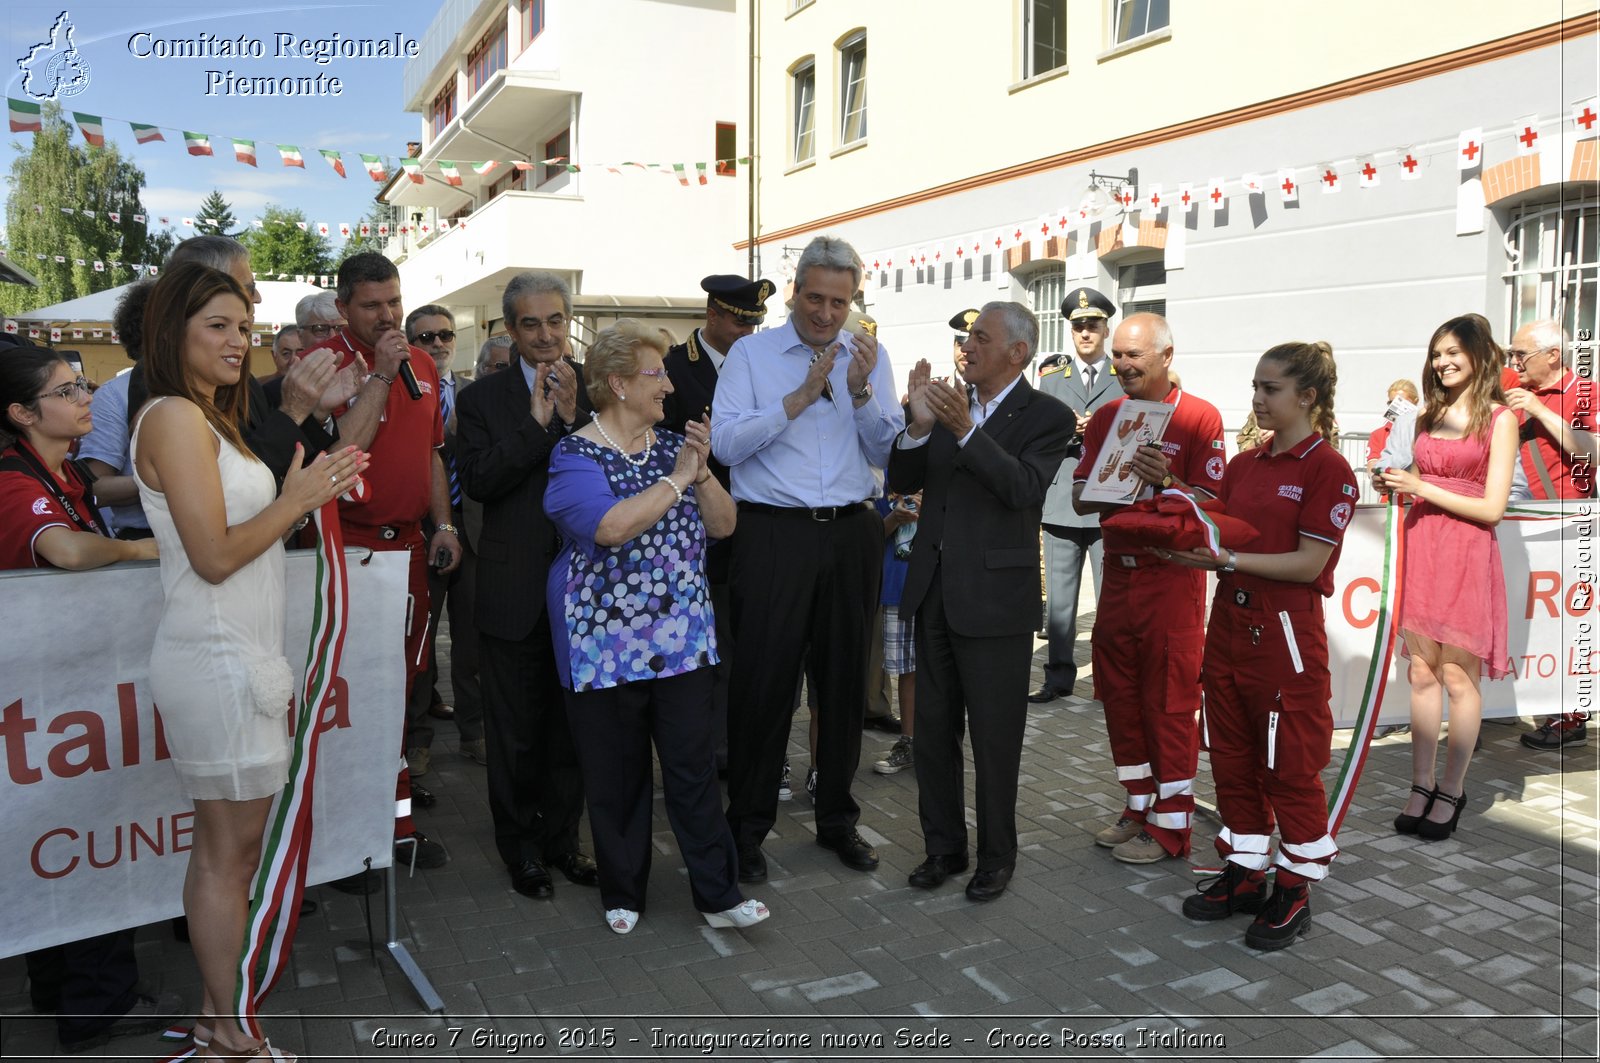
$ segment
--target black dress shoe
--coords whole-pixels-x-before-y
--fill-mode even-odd
[[[992,870],[978,870],[968,884],[965,891],[967,898],[975,902],[986,902],[999,898],[1005,891],[1013,874],[1013,867],[1009,866]]]
[[[548,870],[536,861],[528,860],[511,870],[511,879],[514,890],[520,894],[534,899],[545,899],[554,895],[553,882]]]
[[[875,850],[862,838],[857,830],[853,829],[846,834],[829,837],[818,837],[817,844],[836,853],[844,865],[857,871],[873,871],[879,866],[879,857]]]
[[[768,877],[767,863],[759,845],[747,848],[741,847],[738,852],[738,881],[747,884],[766,882]]]
[[[436,795],[429,789],[417,783],[413,779],[411,786],[411,797],[413,804],[420,808],[427,809],[433,808],[437,803]]]
[[[902,718],[892,713],[883,715],[866,717],[863,722],[863,730],[874,730],[899,736],[903,733],[903,727]]]
[[[1029,703],[1041,704],[1050,702],[1059,698],[1066,692],[1047,684],[1027,695]]]
[[[570,883],[594,888],[600,885],[597,866],[593,859],[577,850],[573,850],[546,861],[549,867],[560,870]]]
[[[915,888],[932,889],[943,884],[950,875],[963,872],[969,867],[967,854],[931,854],[908,875],[908,883]]]

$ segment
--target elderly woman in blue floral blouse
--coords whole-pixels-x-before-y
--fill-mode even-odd
[[[553,564],[547,590],[549,614],[567,621],[552,626],[571,727],[581,763],[607,925],[618,934],[630,933],[643,912],[651,860],[652,738],[660,761],[668,817],[687,867],[694,905],[712,927],[749,927],[770,914],[762,902],[744,899],[738,887],[736,845],[723,813],[714,767],[711,697],[717,647],[705,562],[708,538],[726,538],[735,528],[735,503],[709,471],[709,424],[689,422],[683,435],[654,428],[672,386],[663,368],[664,343],[656,331],[626,319],[601,332],[585,356],[585,384],[596,414],[590,424],[560,441],[552,457],[545,506],[565,545]]]

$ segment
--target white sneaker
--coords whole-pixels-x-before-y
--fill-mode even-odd
[[[777,796],[779,801],[788,801],[792,799],[791,772],[789,763],[786,758],[783,765],[778,786]]]
[[[747,928],[765,920],[771,915],[769,910],[760,900],[748,899],[737,906],[720,913],[703,913],[706,923],[713,928]]]
[[[895,774],[913,766],[913,738],[908,735],[902,735],[895,743],[886,757],[876,762],[872,767],[875,773],[888,775]]]
[[[638,923],[640,916],[638,912],[626,909],[619,908],[606,910],[605,916],[608,927],[618,935],[627,935]]]

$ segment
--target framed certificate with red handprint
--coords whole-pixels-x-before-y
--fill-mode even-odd
[[[1114,421],[1097,455],[1092,472],[1081,493],[1082,500],[1103,503],[1128,504],[1150,493],[1150,488],[1133,473],[1133,457],[1138,446],[1160,444],[1175,407],[1160,402],[1127,399],[1120,404]]]

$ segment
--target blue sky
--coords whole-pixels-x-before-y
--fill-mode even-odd
[[[362,218],[381,186],[369,179],[357,153],[380,154],[393,162],[403,155],[406,140],[420,137],[420,116],[402,110],[401,85],[405,59],[334,59],[326,65],[274,55],[275,34],[309,37],[383,38],[399,33],[420,40],[439,7],[437,0],[396,0],[382,4],[259,5],[231,11],[232,1],[150,3],[8,0],[0,5],[0,60],[7,97],[24,98],[18,61],[44,39],[63,9],[71,13],[77,49],[89,66],[89,84],[80,94],[60,100],[65,110],[102,115],[108,142],[113,142],[146,173],[145,204],[151,215],[194,216],[204,196],[219,188],[243,223],[270,203],[301,208],[310,220],[335,226]],[[240,77],[339,77],[344,85],[341,96],[281,97],[207,96],[207,70],[235,71]],[[247,36],[263,42],[265,58],[136,58],[129,39],[142,31],[160,40]],[[0,131],[0,175],[9,176],[16,141],[26,146],[32,134]],[[187,155],[180,129],[210,134],[214,156],[206,158]],[[160,126],[166,141],[137,145],[128,121]],[[257,168],[235,161],[231,139],[256,140]],[[276,144],[296,144],[305,156],[305,170],[283,167]],[[348,177],[342,180],[317,153],[318,147],[342,151]]]

